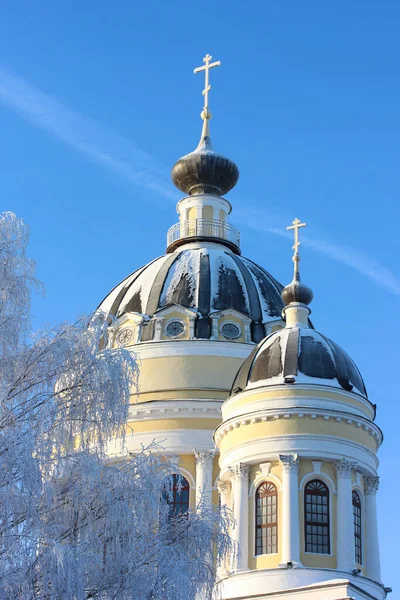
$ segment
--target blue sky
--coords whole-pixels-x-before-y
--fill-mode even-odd
[[[39,278],[46,284],[46,297],[35,299],[33,309],[35,324],[54,323],[94,309],[108,291],[130,272],[165,251],[165,232],[177,219],[175,205],[182,195],[170,182],[169,172],[176,159],[198,145],[203,78],[192,73],[207,52],[223,64],[212,72],[211,133],[215,148],[237,161],[242,176],[229,198],[233,206],[232,223],[241,228],[243,253],[264,266],[284,284],[291,277],[291,243],[281,234],[296,215],[308,223],[301,263],[303,278],[314,290],[313,320],[316,327],[344,347],[360,366],[372,401],[378,404],[378,422],[386,436],[381,452],[380,524],[384,583],[395,586],[399,529],[396,495],[400,493],[398,435],[399,410],[397,381],[400,284],[399,262],[400,248],[399,230],[400,86],[399,55],[400,3],[386,0],[240,2],[236,0],[198,3],[153,1],[145,3],[122,0],[114,5],[103,1],[35,2],[1,2],[0,37],[0,191],[2,210],[12,210],[25,219],[31,229],[30,255],[37,261]]]

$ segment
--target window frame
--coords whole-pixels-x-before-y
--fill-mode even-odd
[[[356,563],[361,566],[363,565],[363,527],[364,523],[363,514],[363,505],[362,501],[361,496],[358,490],[354,489],[352,491],[353,524],[354,553],[354,558]],[[356,515],[355,512],[355,508],[359,510],[359,534],[357,534],[356,529],[357,526],[355,520]],[[357,551],[356,539],[359,539],[359,557]],[[358,500],[358,504],[355,504],[355,495]],[[360,558],[360,561],[357,559]]]
[[[272,481],[267,479],[258,483],[255,490],[254,501],[254,547],[254,557],[257,558],[261,556],[271,556],[279,554],[279,505],[278,486]],[[274,522],[258,525],[257,521],[258,497],[259,491],[262,486],[272,486],[273,491],[265,496],[264,497],[276,497],[275,516],[275,520]],[[258,553],[257,546],[257,533],[259,529],[271,529],[275,526],[276,535],[275,552],[262,552]],[[268,548],[267,544],[266,550]]]
[[[312,477],[304,484],[303,501],[304,536],[304,550],[305,554],[309,554],[321,556],[332,556],[332,541],[331,528],[332,524],[331,519],[332,510],[331,509],[331,491],[328,484],[321,477]],[[308,487],[316,481],[324,487],[326,491],[322,494],[316,493],[311,490],[311,495],[319,496],[327,498],[326,507],[327,505],[327,523],[320,523],[307,520],[307,505],[308,505],[306,497],[309,494]],[[326,528],[327,536],[327,544],[321,544],[328,546],[328,552],[318,552],[307,549],[308,545],[307,538],[307,526],[321,526]]]
[[[177,518],[184,517],[189,512],[190,508],[190,483],[187,478],[183,475],[179,473],[173,473],[171,476],[173,477],[172,494],[172,501],[169,501],[168,497],[166,497],[166,501],[168,506],[172,506],[172,514],[170,514],[170,509],[168,510],[168,514],[167,518],[169,522]],[[177,513],[176,509],[177,505],[182,507],[185,504],[181,501],[177,501],[177,495],[178,489],[180,494],[181,494],[183,490],[187,490],[187,507],[184,511],[180,510]]]

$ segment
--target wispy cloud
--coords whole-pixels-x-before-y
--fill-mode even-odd
[[[137,185],[154,191],[164,197],[176,200],[176,196],[168,182],[168,171],[158,164],[155,159],[136,144],[90,118],[86,117],[71,109],[25,80],[4,68],[0,67],[0,102],[18,113],[32,124],[50,133],[92,161],[112,172]]]
[[[329,240],[324,233],[319,232],[317,238],[311,237],[304,235],[301,236],[301,243],[311,249],[353,269],[369,279],[375,284],[380,286],[386,289],[395,295],[400,296],[400,280],[393,272],[366,253],[354,247],[344,244],[337,244]],[[249,214],[248,212],[240,211],[239,216],[242,224],[252,229],[292,239],[292,234],[286,231],[286,227],[282,218],[280,220],[275,213],[272,217],[273,225],[268,225],[271,221],[271,217],[267,211],[263,212],[258,212],[254,215]],[[277,220],[281,221],[278,226]]]
[[[73,110],[7,69],[0,67],[0,102],[19,114],[35,126],[47,131],[91,161],[134,184],[151,190],[164,197],[176,200],[176,194],[169,183],[169,173],[152,156],[136,144],[113,131],[102,124]],[[364,252],[350,246],[333,243],[320,233],[318,239],[302,235],[302,243],[315,251],[349,267],[367,277],[374,283],[386,289],[395,295],[400,296],[400,280],[386,267]],[[283,217],[269,212],[244,211],[236,210],[235,214],[245,226],[266,233],[287,237]]]

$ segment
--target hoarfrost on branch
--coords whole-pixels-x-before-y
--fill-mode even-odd
[[[204,598],[211,598],[217,563],[233,551],[228,532],[230,515],[202,510],[169,521],[167,501],[171,496],[173,463],[153,446],[134,456],[124,454],[124,437],[132,388],[136,385],[137,367],[134,357],[124,349],[108,349],[106,342],[108,320],[103,314],[33,334],[29,320],[31,291],[39,286],[34,277],[35,265],[25,255],[28,238],[27,226],[11,212],[0,214],[0,597],[5,600],[82,600],[86,599],[191,600],[200,592]],[[106,452],[108,443],[115,437],[122,439],[121,454],[112,458]],[[211,559],[210,547],[216,552],[215,560]]]

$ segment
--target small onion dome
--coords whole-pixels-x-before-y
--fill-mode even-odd
[[[301,281],[298,266],[299,257],[296,254],[293,258],[295,263],[295,267],[293,279],[291,283],[284,287],[281,294],[283,301],[286,306],[293,302],[301,303],[305,305],[309,305],[313,298],[313,293],[311,289]]]
[[[172,169],[171,176],[176,187],[187,194],[191,195],[204,194],[210,194],[221,196],[230,191],[236,184],[239,177],[239,171],[237,165],[229,159],[215,152],[213,148],[209,134],[208,121],[209,120],[205,119],[201,138],[199,144],[195,150],[177,161]]]
[[[361,374],[352,359],[336,343],[310,328],[291,327],[274,332],[261,341],[241,367],[232,386],[233,393],[249,389],[286,384],[291,385],[295,384],[318,385],[340,388],[368,397]]]

